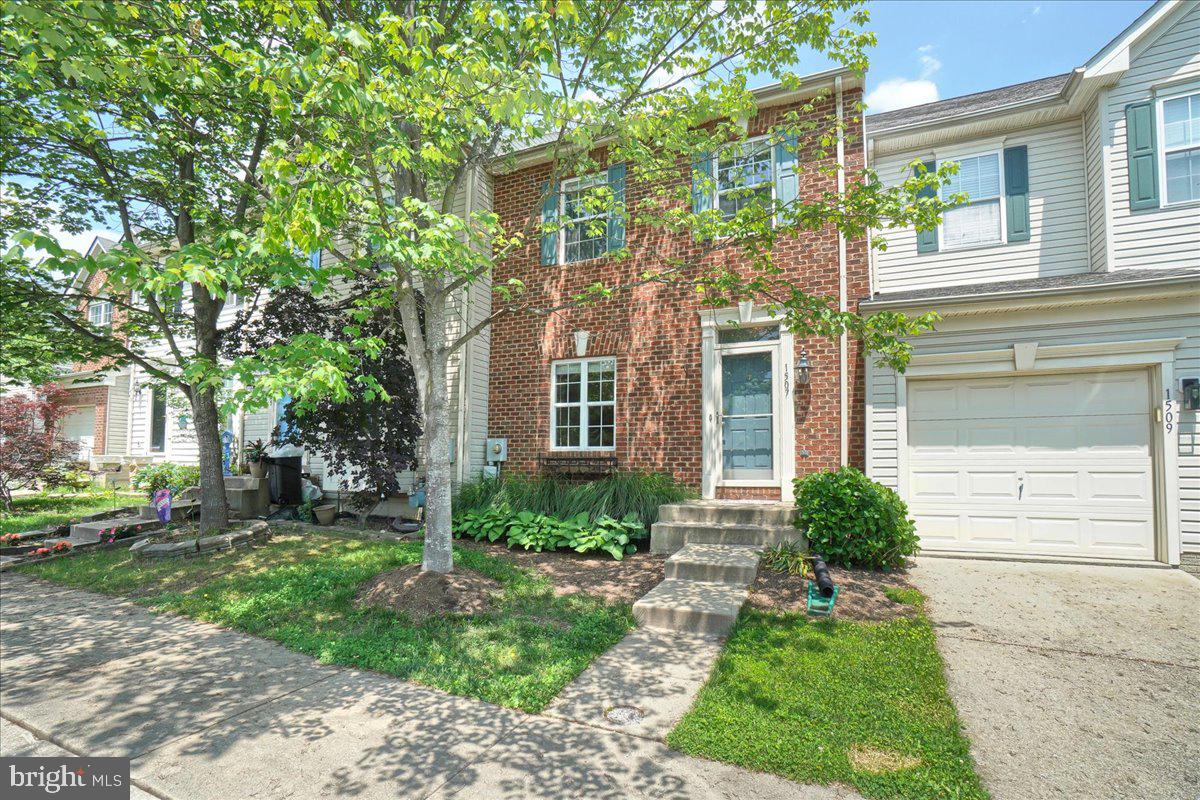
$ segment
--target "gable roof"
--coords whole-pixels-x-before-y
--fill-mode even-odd
[[[917,106],[866,116],[867,133],[880,133],[912,125],[916,125],[1058,97],[1071,78],[1071,72],[1057,75]]]

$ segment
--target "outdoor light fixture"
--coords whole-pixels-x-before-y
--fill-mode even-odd
[[[575,355],[580,358],[586,356],[589,336],[589,332],[584,330],[574,332]]]
[[[810,381],[810,365],[806,348],[801,353],[800,357],[797,361],[795,367],[795,376],[797,384],[808,384]]]
[[[738,302],[738,307],[739,323],[746,324],[752,321],[754,306],[753,300],[743,300]]]

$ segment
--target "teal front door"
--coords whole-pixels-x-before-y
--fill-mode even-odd
[[[724,354],[720,355],[721,393],[721,437],[722,479],[728,481],[769,481],[775,477],[774,449],[774,354],[771,350]]]

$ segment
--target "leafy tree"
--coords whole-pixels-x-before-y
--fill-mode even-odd
[[[218,360],[221,310],[233,294],[246,295],[274,280],[296,281],[306,264],[288,251],[264,259],[250,245],[262,215],[256,181],[266,144],[284,133],[286,125],[271,110],[270,94],[247,86],[224,51],[281,55],[285,50],[270,8],[291,8],[291,3],[99,1],[93,0],[9,0],[0,12],[0,149],[4,183],[0,238],[20,244],[4,256],[5,287],[0,299],[5,321],[25,320],[30,343],[10,368],[25,369],[53,341],[58,353],[71,356],[106,355],[139,365],[158,383],[178,390],[190,405],[197,436],[202,491],[201,524],[207,528],[227,525],[228,511],[222,476],[217,392],[225,377]],[[62,249],[51,236],[15,233],[17,229],[76,231],[113,224],[120,230],[120,246],[88,258]],[[114,325],[91,326],[79,311],[96,294],[114,302]],[[103,276],[98,289],[63,291],[63,286],[78,272]],[[33,258],[33,247],[45,252],[44,261]]]
[[[74,443],[60,438],[60,424],[69,409],[66,405],[66,391],[55,383],[39,386],[32,394],[16,393],[0,395],[0,501],[6,511],[13,512],[12,493],[17,490],[32,488],[48,481],[52,482],[76,459],[78,452]]]
[[[296,0],[298,23],[286,22],[293,47],[263,60],[254,52],[227,55],[242,64],[246,81],[278,98],[273,112],[295,128],[296,136],[267,146],[262,183],[271,200],[264,212],[264,249],[277,253],[294,246],[328,253],[323,274],[361,276],[386,287],[373,301],[398,311],[421,402],[428,489],[423,569],[444,572],[452,569],[447,364],[466,342],[503,314],[552,313],[564,307],[597,302],[650,280],[691,286],[714,304],[751,296],[770,301],[794,330],[810,335],[854,335],[885,361],[902,366],[909,350],[900,339],[932,324],[889,313],[864,318],[791,287],[773,261],[773,243],[798,231],[834,227],[851,238],[883,224],[934,225],[942,203],[917,194],[938,184],[945,174],[922,175],[890,189],[869,174],[846,175],[847,190],[768,207],[751,200],[730,220],[717,209],[692,212],[690,164],[747,135],[736,121],[755,115],[755,101],[747,81],[758,73],[780,76],[786,88],[799,85],[792,70],[812,51],[863,70],[874,36],[863,30],[867,14],[849,0],[634,3],[609,0],[479,0],[469,3],[428,0],[335,2]],[[655,259],[653,268],[611,283],[600,283],[552,308],[529,299],[517,283],[495,286],[490,318],[464,331],[450,326],[455,302],[465,288],[489,276],[492,263],[524,251],[555,221],[541,222],[542,202],[560,177],[587,174],[615,162],[627,164],[627,179],[643,188],[635,204],[601,186],[585,200],[589,208],[700,241],[699,247],[638,254]],[[474,169],[506,164],[501,156],[531,142],[546,144],[550,161],[542,196],[531,202],[521,224],[504,227],[492,212],[454,213]],[[829,104],[816,101],[772,126],[770,137],[795,151],[792,136],[804,146],[800,167],[836,175],[835,144],[855,129],[854,108],[844,119],[821,113]],[[310,340],[311,355],[294,346],[280,365],[303,405],[354,380],[355,360]],[[743,266],[731,270],[712,254],[736,251]],[[354,347],[371,347],[367,336]]]
[[[354,370],[363,380],[350,383],[348,397],[340,401],[324,395],[303,412],[289,403],[274,436],[277,443],[298,445],[321,455],[327,468],[343,478],[343,489],[355,489],[351,502],[365,516],[384,498],[401,490],[399,474],[416,467],[420,420],[414,376],[405,354],[403,335],[393,311],[386,309],[358,311],[355,300],[368,292],[361,279],[341,298],[320,298],[301,288],[289,288],[271,295],[258,313],[242,312],[223,343],[223,356],[236,361],[246,377],[268,365],[298,337],[320,337],[333,345],[349,347],[362,336],[377,338],[384,345],[372,355],[354,348],[360,359]]]

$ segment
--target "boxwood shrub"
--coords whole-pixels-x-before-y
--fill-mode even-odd
[[[914,523],[908,516],[907,506],[895,491],[872,480],[853,467],[844,467],[838,470],[818,472],[794,481],[797,510],[796,524],[806,535],[812,552],[819,553],[831,563],[847,566],[885,569],[902,567],[906,558],[918,552],[919,546]]]

